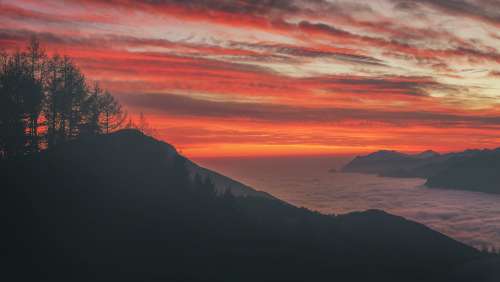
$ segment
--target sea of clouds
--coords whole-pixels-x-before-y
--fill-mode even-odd
[[[295,157],[297,158],[286,158],[202,160],[202,164],[243,182],[259,190],[263,190],[295,205],[305,207],[329,214],[337,214],[370,209],[380,209],[424,224],[438,231],[465,243],[479,248],[494,247],[500,249],[500,195],[496,195],[474,192],[433,189],[424,186],[425,179],[405,179],[387,178],[371,175],[329,172],[331,168],[338,169],[349,159],[328,157],[314,158]]]

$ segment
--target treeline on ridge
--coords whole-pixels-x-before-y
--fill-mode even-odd
[[[97,82],[91,85],[77,65],[67,56],[54,55],[49,57],[40,45],[36,38],[32,38],[25,50],[12,52],[0,52],[0,159],[7,159],[39,151],[42,148],[50,148],[63,142],[77,138],[84,135],[92,135],[111,132],[119,128],[123,125],[127,115],[118,101],[112,96],[110,92],[101,88]]]

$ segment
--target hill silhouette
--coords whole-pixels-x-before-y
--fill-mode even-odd
[[[500,149],[494,150],[467,150],[462,152],[443,154],[439,154],[429,150],[416,155],[405,154],[400,152],[383,150],[375,152],[365,156],[358,156],[342,168],[342,171],[349,172],[375,174],[388,177],[411,178],[423,178],[427,179],[426,186],[433,188],[441,188],[477,191],[491,193],[500,193],[500,153]]]
[[[480,151],[472,155],[460,157],[456,157],[448,161],[445,167],[437,173],[430,176],[425,184],[429,187],[466,190],[500,194],[500,149],[495,150],[488,150]]]
[[[212,181],[196,176],[189,161],[178,154],[173,147],[132,129],[106,135],[88,136],[26,157],[0,162],[1,177],[5,181],[3,203],[7,217],[3,234],[9,261],[6,275],[13,281],[330,281],[470,281],[487,281],[495,278],[496,258],[480,252],[417,223],[376,210],[337,216],[321,214],[292,206],[269,195],[250,190],[237,196],[216,188]]]

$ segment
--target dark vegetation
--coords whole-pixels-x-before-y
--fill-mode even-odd
[[[426,186],[438,188],[456,189],[494,193],[500,193],[500,149],[494,150],[467,150],[462,152],[445,154],[439,154],[429,151],[415,155],[410,155],[394,151],[380,151],[364,156],[357,157],[349,163],[343,169],[344,172],[351,172],[375,174],[382,176],[391,177],[427,178]]]
[[[51,148],[58,144],[84,136],[111,132],[119,128],[123,123],[126,117],[120,105],[110,93],[100,88],[97,82],[90,86],[81,71],[69,57],[56,55],[48,57],[37,40],[33,38],[25,51],[19,51],[12,53],[0,52],[0,159],[12,158],[36,152],[43,148]]]
[[[325,215],[294,207],[281,201],[263,197],[235,197],[229,192],[217,192],[209,179],[191,176],[185,165],[187,160],[178,154],[172,154],[171,146],[133,130],[124,130],[107,135],[86,136],[32,155],[0,162],[2,179],[7,180],[2,205],[8,212],[4,233],[10,265],[7,269],[15,281],[288,281],[494,281],[498,264],[495,256],[485,254],[416,223],[377,210],[339,216]]]

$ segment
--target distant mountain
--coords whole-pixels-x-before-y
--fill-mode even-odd
[[[445,188],[495,193],[500,194],[500,149],[490,151],[490,150],[480,151],[468,156],[456,157],[446,162],[446,166],[437,173],[430,176],[425,184],[429,187]]]
[[[439,156],[440,156],[440,154],[436,152],[431,150],[428,150],[414,155],[412,155],[413,157],[421,159],[426,159],[435,158]]]
[[[434,166],[446,160],[447,158],[431,151],[426,151],[416,155],[410,155],[395,151],[390,151],[385,150],[381,151],[378,151],[365,156],[358,156],[342,168],[342,172],[350,172],[376,174],[381,176],[404,177],[427,177],[428,173],[432,173],[435,169],[427,169],[426,166],[432,165]]]
[[[243,185],[232,193],[224,192],[213,193],[213,187],[209,181],[192,176],[195,170],[214,177],[224,186],[236,187],[238,183],[214,172],[202,169],[176,153],[175,148],[138,132],[128,130],[111,134],[80,139],[41,153],[0,163],[0,178],[3,182],[1,202],[4,216],[2,235],[8,262],[3,273],[11,281],[330,281],[498,281],[498,257],[480,252],[417,223],[376,210],[338,216],[324,215],[291,205]]]
[[[412,155],[394,151],[380,151],[364,156],[359,156],[354,159],[343,167],[342,171],[349,172],[375,174],[382,176],[392,177],[413,178],[427,178],[427,187],[469,190],[493,193],[500,193],[500,149],[494,150],[468,150],[456,153],[440,154],[430,150],[417,154]]]

